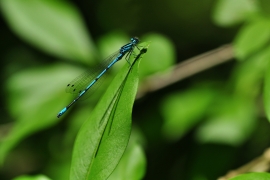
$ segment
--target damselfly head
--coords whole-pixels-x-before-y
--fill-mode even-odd
[[[132,39],[131,37],[131,42],[134,44],[138,44],[140,40],[139,39],[138,37],[133,37]]]

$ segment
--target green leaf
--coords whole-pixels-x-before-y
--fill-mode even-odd
[[[257,52],[265,46],[267,45],[267,43],[270,39],[270,30],[269,32],[270,24],[270,20],[262,18],[258,18],[257,20],[247,24],[247,25],[243,27],[236,38],[234,45],[236,57],[242,60],[253,54]]]
[[[1,0],[1,9],[6,20],[14,32],[26,41],[46,52],[62,58],[73,59],[80,60],[85,63],[89,63],[89,60],[93,60],[93,56],[95,52],[94,46],[88,34],[80,14],[77,9],[66,1],[45,0],[41,1],[31,0]]]
[[[178,93],[170,95],[166,98],[162,104],[162,113],[165,121],[162,129],[165,137],[171,140],[178,140],[182,136],[190,129],[198,123],[198,121],[202,119],[201,117],[204,116],[210,104],[216,96],[216,92],[212,88],[206,87],[197,87],[193,89],[183,93]]]
[[[270,47],[268,47],[255,54],[255,55],[240,63],[238,63],[238,65],[235,69],[232,77],[233,85],[235,92],[238,96],[240,96],[244,98],[256,98],[261,91],[261,86],[263,79],[265,75],[265,71],[267,70],[270,57]]]
[[[242,98],[237,96],[233,96],[219,95],[219,101],[216,105],[212,107],[212,111],[209,120],[200,127],[197,132],[196,136],[199,141],[203,143],[216,143],[233,145],[237,146],[237,145],[241,144],[247,140],[254,129],[257,121],[256,116],[256,109],[253,100]]]
[[[139,63],[138,62],[130,69],[130,64],[125,64],[124,68],[119,72],[94,110],[90,118],[84,123],[77,136],[73,152],[70,179],[76,180],[76,179],[80,180],[93,179],[97,180],[102,179],[107,179],[116,167],[120,160],[127,146],[129,139],[131,127],[131,114],[138,84],[138,67]],[[145,46],[147,49],[148,45]]]
[[[250,15],[254,14],[258,9],[256,2],[257,1],[243,0],[218,0],[216,5],[214,9],[213,18],[216,24],[220,25],[221,26],[231,26],[242,22],[247,19]]]
[[[124,45],[122,44],[126,44],[129,40],[130,42],[130,37],[124,33],[116,31],[115,31],[107,34],[98,39],[97,45],[99,50],[100,50],[101,54],[104,55],[103,58],[106,58],[108,54],[111,54],[112,52],[112,47],[120,47]],[[116,48],[115,50],[117,50]]]
[[[144,77],[151,74],[164,71],[163,72],[173,65],[176,61],[176,55],[173,43],[167,38],[161,35],[157,34],[150,34],[143,37],[142,36],[143,41],[151,41],[151,51],[150,51],[146,54],[144,58],[148,60],[146,60],[141,62],[140,73],[140,77]]]
[[[269,17],[270,15],[270,4],[269,0],[258,0],[258,1],[260,5],[260,9],[264,14],[265,15]]]
[[[65,96],[64,89],[66,83],[64,79],[72,79],[79,70],[72,67],[61,64],[48,67],[36,68],[23,71],[16,74],[7,80],[8,104],[8,108],[15,121],[11,130],[7,136],[1,141],[0,150],[0,162],[3,161],[8,152],[25,137],[38,131],[53,125],[60,120],[56,117],[58,111],[66,105],[70,101],[72,97]]]
[[[266,114],[267,117],[270,122],[270,71],[268,70],[266,72],[266,73],[264,85],[264,94],[263,92],[264,98],[264,107]],[[270,62],[267,67],[267,70],[268,68],[269,70],[270,64]]]
[[[261,172],[253,172],[255,173],[251,173],[239,175],[235,177],[229,179],[232,180],[266,180],[270,179],[270,175],[269,173]]]
[[[22,176],[20,176],[13,179],[14,180],[52,180],[47,177],[43,175],[32,176],[24,175]]]
[[[139,136],[132,131],[131,137],[127,148],[124,154],[116,168],[111,175],[108,180],[138,180],[143,179],[145,173],[146,167],[146,158],[144,154],[143,150],[141,146],[138,142],[139,137],[135,136]]]

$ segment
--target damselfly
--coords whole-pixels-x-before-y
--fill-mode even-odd
[[[133,37],[132,39],[131,37],[131,42],[121,47],[119,51],[113,54],[104,60],[104,62],[101,67],[97,68],[101,71],[95,71],[95,76],[91,75],[93,76],[86,77],[87,75],[88,74],[84,74],[76,78],[67,85],[66,91],[75,94],[73,93],[78,94],[76,98],[68,105],[61,110],[58,114],[57,116],[58,118],[62,116],[72,105],[80,99],[83,95],[87,93],[89,89],[93,87],[97,82],[108,70],[110,68],[118,61],[120,60],[126,55],[127,60],[129,63],[129,58],[137,44],[139,43],[139,39],[137,37]],[[84,83],[89,83],[87,84]]]

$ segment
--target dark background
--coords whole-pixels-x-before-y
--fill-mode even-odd
[[[133,123],[145,137],[144,147],[147,163],[146,173],[144,179],[214,179],[225,174],[230,170],[240,166],[260,155],[269,144],[269,137],[264,136],[270,129],[264,116],[260,117],[250,140],[236,146],[220,143],[199,143],[193,138],[197,129],[208,117],[201,117],[202,121],[193,126],[188,132],[176,141],[169,141],[162,135],[161,131],[164,117],[160,111],[160,105],[165,97],[171,93],[186,91],[194,85],[207,81],[214,81],[222,84],[228,81],[237,62],[233,60],[204,71],[155,92],[146,95],[135,102],[133,114]],[[68,1],[78,8],[90,34],[95,42],[104,35],[116,31],[122,31],[131,37],[136,36],[140,37],[146,34],[156,33],[165,37],[173,43],[178,63],[195,56],[233,42],[236,35],[243,24],[239,24],[231,27],[220,27],[214,23],[212,16],[217,1],[213,0],[170,0],[166,1],[158,0],[118,0],[114,1],[103,0],[99,1]],[[3,180],[12,178],[22,174],[35,174],[51,172],[61,165],[61,158],[57,159],[58,164],[54,162],[55,167],[49,167],[53,160],[47,157],[51,155],[50,143],[54,136],[59,141],[69,125],[67,121],[62,121],[53,126],[38,132],[26,138],[16,146],[3,167],[0,176]],[[20,71],[26,68],[51,64],[57,61],[53,55],[47,54],[18,37],[10,28],[1,15],[1,43],[0,53],[3,58],[0,62],[1,75],[0,79],[4,86],[5,82],[16,71]],[[1,126],[1,136],[5,136],[6,132],[4,127],[12,125],[14,119],[7,108],[8,94],[6,88],[1,88],[0,104]],[[26,51],[31,53],[15,61],[7,61],[18,55]],[[59,146],[55,148],[60,152],[65,148],[69,148],[67,158],[72,147]],[[39,57],[38,62],[31,57]]]

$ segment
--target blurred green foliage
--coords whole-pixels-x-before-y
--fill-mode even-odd
[[[216,24],[220,25],[221,26],[230,26],[238,24],[243,22],[244,21],[248,21],[250,17],[259,12],[258,1],[240,0],[236,1],[232,0],[219,0],[216,2],[216,6],[214,9],[213,18]]]
[[[217,92],[212,88],[203,86],[201,87],[190,88],[187,92],[172,94],[164,98],[164,102],[162,104],[161,110],[165,120],[163,127],[163,132],[166,137],[173,140],[173,139],[177,140],[183,136],[183,135],[200,121],[207,111],[207,109],[211,107],[211,103],[217,95]]]
[[[270,177],[269,173],[249,173],[251,174],[240,175],[236,177],[230,179],[233,180],[254,180],[254,179],[258,180],[262,180],[269,179]]]
[[[251,0],[153,1],[111,1],[107,0],[87,2],[45,0],[38,1],[29,0],[1,0],[2,24],[1,33],[3,37],[1,49],[1,78],[3,87],[1,91],[0,158],[2,165],[0,172],[0,179],[30,180],[35,179],[69,179],[71,172],[81,173],[91,167],[81,163],[80,155],[84,157],[86,162],[90,162],[98,147],[97,143],[101,140],[101,152],[111,153],[110,160],[101,155],[92,162],[96,173],[114,179],[169,179],[210,180],[226,174],[228,170],[239,167],[262,153],[270,144],[269,130],[270,106],[269,42],[270,38],[270,2],[266,0]],[[128,87],[123,89],[122,100],[111,107],[118,109],[114,118],[110,117],[111,111],[105,106],[114,101],[114,96],[117,92],[116,88],[122,81],[113,80],[114,75],[119,78],[128,66],[125,60],[120,61],[107,73],[111,74],[93,97],[78,103],[61,119],[55,118],[58,111],[69,103],[74,98],[64,93],[65,85],[72,79],[128,42],[133,35],[138,35],[142,42],[150,42],[150,47],[139,64],[140,82],[157,73],[165,76],[173,69],[173,65],[185,59],[213,49],[226,43],[232,42],[236,60],[217,66],[157,91],[148,94],[136,101],[132,113],[133,126],[131,131],[131,111],[136,90],[137,66],[130,75],[131,81],[126,82]],[[112,130],[113,136],[103,136],[102,131],[109,132],[107,125],[101,131],[93,125],[94,119],[98,122],[107,114],[109,122],[116,119],[116,128]],[[252,173],[232,178],[237,179],[270,178],[268,173]],[[146,88],[142,82],[139,88]]]
[[[12,179],[15,180],[50,180],[50,179],[43,175],[38,175],[36,176],[22,176]]]

